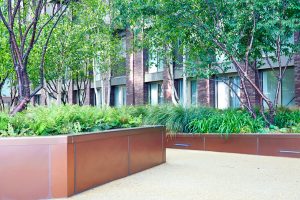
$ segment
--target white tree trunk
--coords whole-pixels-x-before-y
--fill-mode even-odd
[[[95,69],[95,60],[93,60],[93,67],[94,65],[93,70],[93,81],[94,87],[95,99],[96,107],[100,107],[100,100],[98,96],[96,80],[97,76],[97,73]]]
[[[110,102],[111,98],[110,100],[111,92],[111,69],[108,70],[107,79],[107,106],[110,106]]]
[[[184,47],[183,54],[183,85],[182,89],[183,99],[182,104],[183,102],[183,107],[184,107],[188,106],[187,91],[187,82],[186,67],[186,50]]]
[[[104,81],[102,76],[101,74],[101,79],[100,83],[101,87],[101,100],[102,104],[101,102],[101,106],[103,109],[106,105],[105,98],[106,100],[106,94],[104,85]]]
[[[62,82],[61,81],[63,80],[59,79],[57,82],[57,101],[56,99],[57,105],[61,105],[62,91],[61,86],[62,88]]]
[[[169,62],[168,61],[169,72],[169,76],[171,84],[171,96],[172,102],[174,105],[178,105],[178,98],[179,100],[178,95],[175,87],[174,78],[174,68],[173,63]]]

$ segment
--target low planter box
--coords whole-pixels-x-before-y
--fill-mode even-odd
[[[41,199],[67,197],[94,187],[129,175],[152,167],[166,162],[165,140],[165,129],[162,127],[147,127],[145,128],[139,128],[112,130],[99,133],[94,133],[78,135],[73,135],[42,137],[0,138],[0,199]]]
[[[187,149],[194,150],[210,151],[223,152],[234,153],[249,154],[269,156],[289,157],[300,158],[300,135],[294,134],[234,134],[226,136],[217,134],[204,134],[198,135],[178,134],[174,136],[170,135],[167,138],[167,148]]]

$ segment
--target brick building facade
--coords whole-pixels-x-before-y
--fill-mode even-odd
[[[165,66],[149,70],[149,61],[150,57],[149,52],[145,50],[142,50],[126,56],[127,63],[126,61],[127,75],[118,78],[124,79],[126,83],[126,103],[115,102],[111,105],[119,106],[124,105],[158,104],[161,103],[172,103],[172,82],[169,73],[169,68]],[[229,77],[228,81],[238,78],[234,71],[230,71],[225,74],[220,74],[209,79],[201,79],[187,78],[187,87],[183,89],[183,81],[182,68],[177,68],[175,67],[173,72],[174,74],[174,85],[180,100],[182,99],[183,93],[186,93],[188,105],[194,104],[202,106],[208,106],[221,108],[232,107],[239,107],[240,105],[234,97],[234,94],[226,87],[218,82],[218,77],[224,76]],[[288,106],[300,106],[300,55],[295,55],[293,60],[288,67],[287,74],[283,81],[283,85],[280,92],[279,105]],[[264,66],[256,72],[250,73],[252,81],[257,83],[267,95],[272,99],[274,84],[272,85],[273,78],[270,75],[270,69],[266,66]],[[259,105],[262,104],[262,100],[249,83],[245,83],[248,88],[250,100],[253,104]],[[128,31],[126,37],[126,46],[129,47],[132,36]],[[239,94],[242,101],[246,101],[243,94],[240,90]],[[295,33],[295,42],[297,42],[299,38],[299,33]],[[114,92],[112,89],[112,96]],[[221,101],[222,105],[219,105]]]
[[[149,60],[151,56],[147,50],[140,50],[126,55],[126,66],[119,66],[127,69],[123,75],[111,78],[111,97],[110,106],[136,105],[170,103],[172,102],[172,81],[170,78],[169,68],[164,66],[149,68]],[[239,107],[240,105],[231,90],[219,81],[217,81],[219,77],[227,77],[229,81],[238,81],[238,77],[234,71],[230,71],[225,74],[220,74],[208,79],[203,79],[187,78],[186,86],[183,90],[183,77],[182,68],[176,66],[173,71],[174,77],[174,85],[179,98],[179,103],[183,103],[182,100],[184,94],[187,98],[186,104],[191,105],[209,106],[218,108],[235,107]],[[287,76],[283,82],[283,87],[280,93],[280,105],[287,106],[300,106],[300,55],[296,54],[287,71]],[[251,79],[263,88],[263,92],[272,97],[274,85],[272,85],[272,80],[268,67],[263,67],[256,73],[251,73]],[[86,94],[85,105],[96,105],[95,95],[101,98],[100,90],[101,92],[100,84],[94,85],[92,81]],[[245,87],[249,87],[249,91],[250,101],[255,104],[260,104],[263,102],[247,82]],[[123,35],[126,49],[130,49],[133,36],[131,32],[127,31]],[[78,91],[77,87],[72,86],[69,92],[69,103],[76,103],[76,95]],[[45,104],[45,94],[40,94],[39,101],[40,104]],[[295,42],[299,42],[299,32],[294,35]],[[242,101],[245,101],[243,93],[239,90],[238,92]],[[32,102],[37,102],[34,98]]]

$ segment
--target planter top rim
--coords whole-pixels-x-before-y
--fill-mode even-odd
[[[300,138],[300,133],[228,133],[230,134],[222,133],[172,133],[168,135],[175,136],[299,136]]]
[[[158,128],[162,128],[165,126],[155,125],[144,125],[139,127],[125,128],[121,128],[105,130],[101,131],[87,132],[77,133],[64,135],[69,137],[73,136],[77,136],[88,135],[100,133],[109,133],[114,132],[127,131],[141,129]],[[53,137],[51,136],[50,136],[48,137]],[[38,135],[37,137],[39,137]]]
[[[109,136],[107,135],[111,135],[124,134],[119,132],[125,131],[128,132],[131,130],[139,130],[155,128],[162,128],[165,126],[140,126],[142,127],[126,128],[113,129],[102,131],[89,132],[85,132],[74,134],[59,135],[47,136],[35,136],[15,137],[0,137],[0,145],[8,143],[21,142],[25,141],[29,143],[33,141],[37,144],[43,144],[62,143],[67,143],[71,142],[76,138],[86,136],[91,136],[98,135],[102,137]]]

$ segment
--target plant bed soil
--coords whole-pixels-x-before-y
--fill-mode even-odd
[[[230,135],[226,136],[218,134],[203,134],[199,135],[179,134],[174,135],[168,135],[166,140],[167,144],[166,143],[167,148],[186,149],[194,150],[211,151],[222,152],[235,153],[248,154],[269,156],[288,157],[300,158],[300,134],[242,134]]]
[[[146,127],[142,128],[122,129],[106,131],[99,133],[93,133],[78,135],[73,135],[38,137],[0,138],[0,199],[42,199],[67,197],[94,187],[144,170],[166,162],[165,140],[165,128],[161,127]]]

